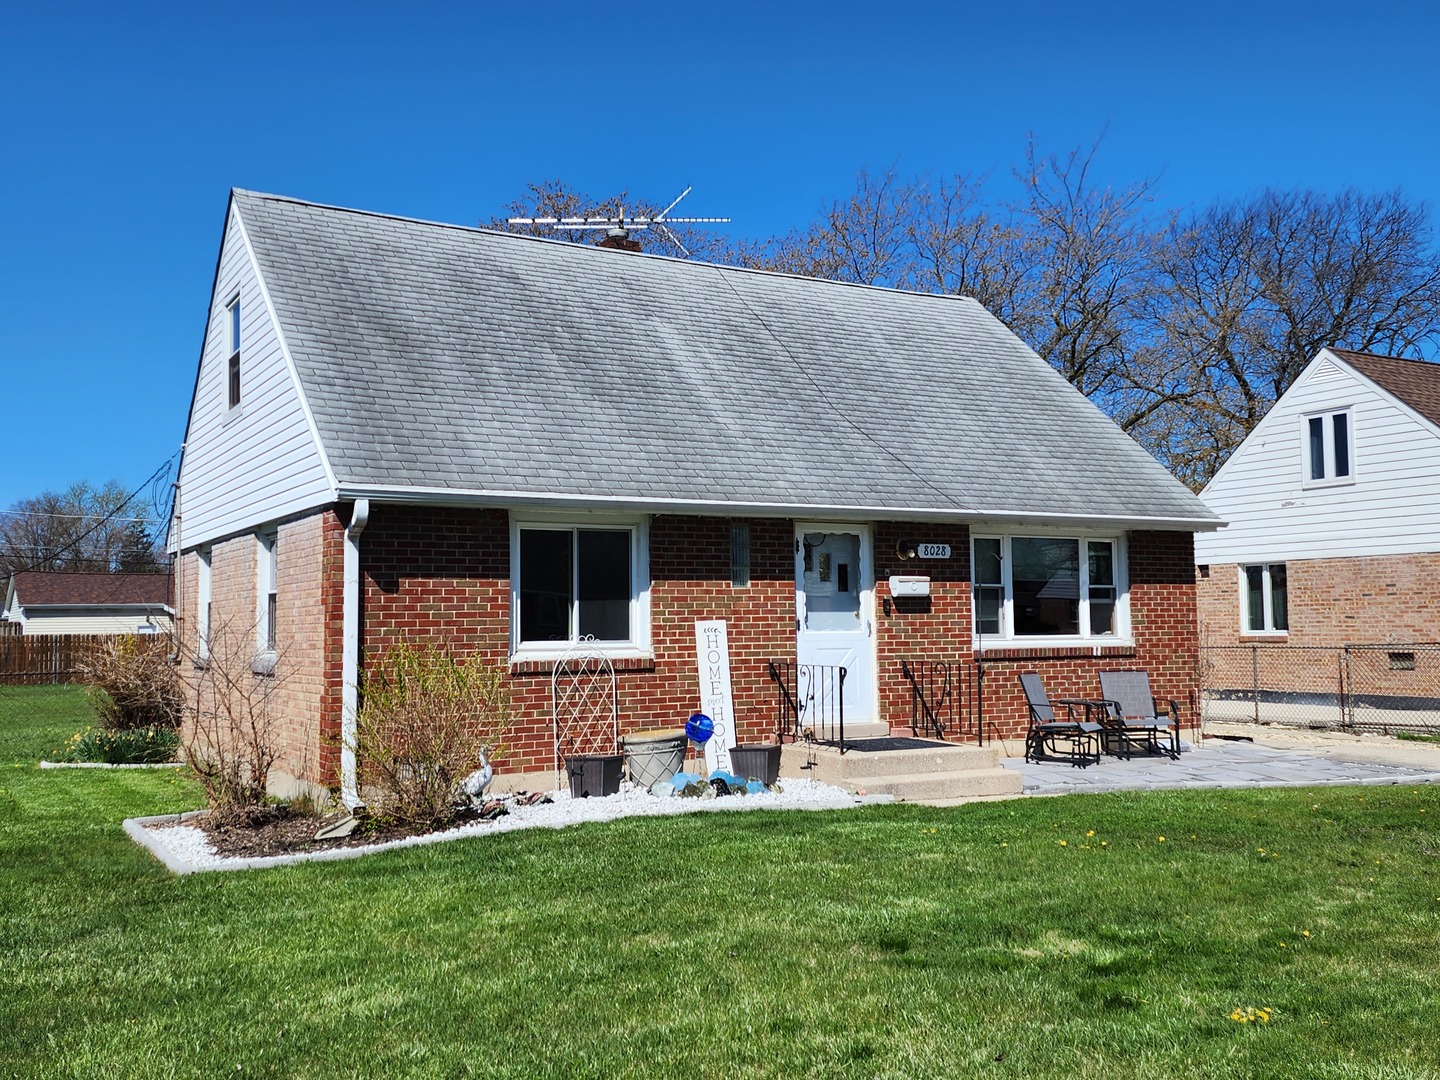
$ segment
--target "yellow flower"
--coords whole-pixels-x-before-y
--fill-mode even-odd
[[[1165,842],[1166,838],[1163,834],[1158,837],[1158,842]]]
[[[1095,830],[1092,829],[1087,831],[1086,836],[1089,837],[1093,837],[1095,834]]]
[[[1062,839],[1058,841],[1059,846],[1064,847],[1068,846],[1067,841]]]
[[[1102,840],[1100,845],[1103,849],[1103,847],[1108,847],[1108,841]],[[1437,897],[1437,900],[1440,900],[1440,897]]]
[[[1311,935],[1310,931],[1306,930],[1302,930],[1301,936],[1308,939]]]

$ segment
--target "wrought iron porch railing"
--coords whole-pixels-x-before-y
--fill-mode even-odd
[[[842,754],[846,752],[843,691],[847,670],[844,666],[794,663],[782,660],[771,660],[768,664],[769,676],[776,686],[776,729],[779,740],[803,740],[836,744]]]
[[[941,661],[904,658],[900,661],[902,675],[910,685],[912,712],[911,728],[914,735],[919,738],[923,731],[926,736],[938,739],[973,736],[977,744],[983,744],[983,735],[977,712],[973,724],[968,724],[965,704],[970,688],[969,666],[959,661]]]

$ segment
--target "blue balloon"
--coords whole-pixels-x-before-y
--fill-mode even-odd
[[[688,720],[685,727],[687,738],[693,742],[703,744],[711,738],[714,732],[714,721],[705,714],[696,712]]]

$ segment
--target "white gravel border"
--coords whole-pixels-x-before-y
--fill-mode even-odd
[[[527,806],[510,805],[509,814],[492,821],[472,822],[444,831],[363,846],[331,848],[319,851],[256,857],[228,857],[217,854],[202,829],[185,823],[207,812],[201,811],[128,819],[123,822],[126,833],[176,875],[207,871],[258,869],[308,862],[354,859],[380,851],[419,846],[531,828],[561,828],[585,822],[605,822],[627,817],[658,817],[693,813],[757,810],[830,810],[894,801],[893,796],[857,796],[832,785],[803,779],[781,781],[782,792],[707,799],[653,796],[641,788],[631,788],[611,797],[574,799],[567,791],[550,792],[552,803]]]
[[[98,762],[54,762],[41,760],[38,764],[39,769],[159,769],[184,767],[185,763],[181,762],[146,763],[132,763],[122,764]]]

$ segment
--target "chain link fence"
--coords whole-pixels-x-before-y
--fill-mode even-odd
[[[1297,646],[1280,643],[1201,647],[1200,656],[1201,711],[1204,721],[1248,722],[1343,731],[1390,733],[1400,731],[1440,735],[1440,643],[1347,644],[1338,646]]]

